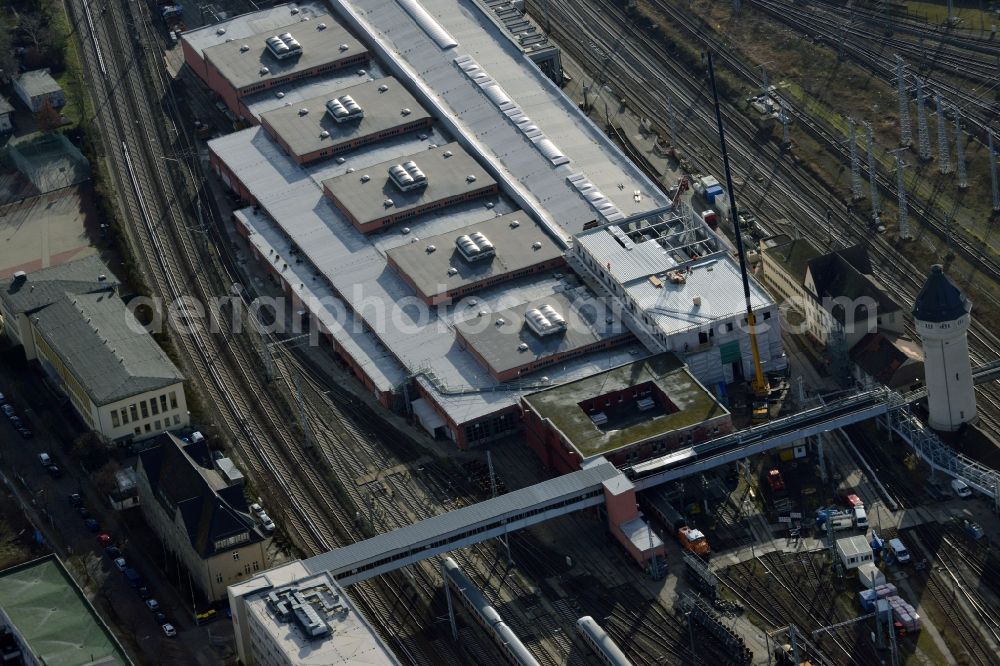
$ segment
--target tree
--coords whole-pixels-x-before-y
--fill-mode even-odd
[[[5,23],[0,23],[0,83],[6,83],[15,77],[18,71],[18,63],[13,51],[14,47],[11,31]]]
[[[60,112],[53,106],[49,97],[45,97],[38,111],[35,112],[34,116],[38,129],[43,132],[47,132],[59,128],[63,123],[63,118]]]

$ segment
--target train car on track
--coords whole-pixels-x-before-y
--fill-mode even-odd
[[[472,585],[455,561],[448,556],[442,559],[445,584],[455,591],[462,603],[472,614],[478,624],[488,632],[503,654],[508,662],[517,666],[540,666],[539,662],[532,655],[506,623],[504,623],[494,607],[489,604],[476,587]]]
[[[591,616],[585,616],[578,619],[576,624],[578,631],[588,645],[597,655],[603,663],[612,666],[632,666],[632,663],[609,636]]]

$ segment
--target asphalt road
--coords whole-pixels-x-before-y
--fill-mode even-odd
[[[98,497],[84,470],[72,462],[67,452],[77,426],[69,408],[61,408],[41,378],[38,366],[16,362],[17,352],[0,352],[0,390],[34,432],[34,439],[23,440],[4,417],[0,416],[0,469],[27,514],[72,573],[136,663],[164,665],[220,664],[232,649],[232,625],[224,618],[200,628],[194,624],[190,611],[190,594],[183,594],[168,583],[160,567],[164,561],[162,548],[151,532],[143,528],[141,515],[130,516],[128,521]],[[177,637],[167,638],[140,596],[132,589],[98,542],[97,533],[89,531],[68,498],[71,493],[80,493],[90,514],[100,523],[101,532],[108,532],[132,568],[136,569],[178,633]],[[48,452],[62,471],[61,479],[52,478],[37,460],[40,452]],[[141,509],[135,508],[126,511],[137,515]]]

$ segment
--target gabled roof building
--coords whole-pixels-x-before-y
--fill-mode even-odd
[[[140,453],[137,468],[137,482],[143,514],[164,545],[184,562],[196,584],[208,600],[225,599],[227,586],[249,578],[257,572],[267,568],[267,538],[250,512],[240,483],[229,485],[211,465],[211,454],[204,441],[188,444],[168,433],[163,433],[153,442],[154,446]]]

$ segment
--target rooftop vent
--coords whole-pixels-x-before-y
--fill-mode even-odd
[[[495,207],[495,203],[493,202],[487,202],[484,206],[488,209],[492,209]]]
[[[483,317],[487,315],[488,314],[486,310],[479,310],[477,314],[478,317]]]
[[[355,172],[355,168],[351,167],[349,167],[348,169],[347,167],[346,173],[353,173]]]
[[[298,14],[300,10],[297,8],[293,7],[290,11],[291,14],[294,15]]]
[[[401,232],[404,235],[410,234],[411,230],[409,227],[402,227]]]
[[[432,244],[427,246],[426,251],[428,253],[432,253],[436,250],[436,246]]]
[[[341,43],[338,48],[341,52],[345,51],[349,49],[349,45],[345,43]]]
[[[274,57],[280,60],[299,55],[302,51],[302,46],[288,31],[279,35],[276,35],[266,38],[265,43],[268,49]]]
[[[505,324],[507,322],[502,318],[497,318],[495,322],[495,326],[499,327]]]
[[[367,183],[370,179],[370,175],[365,174],[360,177],[360,181],[363,183]]]
[[[453,156],[453,152],[451,150],[447,150],[442,153],[444,158],[448,158],[452,156]]]
[[[476,176],[471,174],[466,177],[467,182],[471,183],[476,181]]]
[[[308,109],[303,107],[299,109],[298,114],[301,116],[307,115],[309,111],[308,110]]]
[[[346,158],[342,157],[338,157],[336,160],[338,164],[342,164],[346,162]]]
[[[325,30],[327,26],[326,24],[321,22],[317,26],[317,30],[320,31]]]
[[[324,130],[320,132],[319,137],[325,139],[325,138],[329,138],[330,134],[328,130]]]
[[[279,91],[275,93],[276,98],[281,99],[285,97],[285,93],[281,91]]]
[[[355,101],[351,95],[343,95],[335,99],[330,100],[326,102],[327,113],[338,123],[341,123],[363,118],[364,116],[364,111],[360,105]]]
[[[520,226],[520,222],[517,220],[512,220],[509,226],[512,228],[517,228]]]
[[[478,299],[474,298],[468,300],[468,306],[473,307],[478,304]]]
[[[395,204],[391,198],[386,198],[383,203],[384,207],[387,208],[391,207]]]
[[[449,267],[447,271],[447,272],[449,276],[453,276],[458,273],[457,269],[453,267]]]
[[[388,169],[388,173],[392,181],[398,189],[405,192],[427,186],[428,181],[426,176],[413,160],[394,165]]]
[[[702,303],[702,298],[700,295],[697,295],[693,296],[692,300],[694,307],[700,307]]]
[[[401,110],[401,115],[406,116],[410,115],[412,111],[408,108],[404,108],[402,109]]]
[[[387,85],[383,84],[378,87],[378,91],[381,93],[387,92],[389,88]]]
[[[536,241],[532,243],[532,249],[537,250],[541,249],[542,245],[541,241]]]
[[[543,337],[549,335],[561,332],[566,330],[566,321],[550,304],[545,304],[537,308],[533,308],[526,311],[524,315],[525,323],[535,334]]]
[[[490,258],[496,255],[495,247],[483,233],[479,232],[474,232],[471,234],[457,236],[455,243],[463,257],[470,262],[474,262]]]
[[[261,75],[265,75],[269,73],[269,68],[265,66],[264,66],[260,68],[259,72]]]
[[[222,35],[226,33],[226,28],[224,27],[221,27],[217,28],[216,33],[218,35]]]
[[[244,44],[240,46],[240,52],[245,52],[249,51],[250,47],[248,46],[250,45]]]
[[[529,349],[529,345],[523,342],[518,345],[518,350],[522,352],[526,351]]]
[[[356,72],[358,76],[365,76],[367,73],[368,72],[364,69],[360,69]]]

